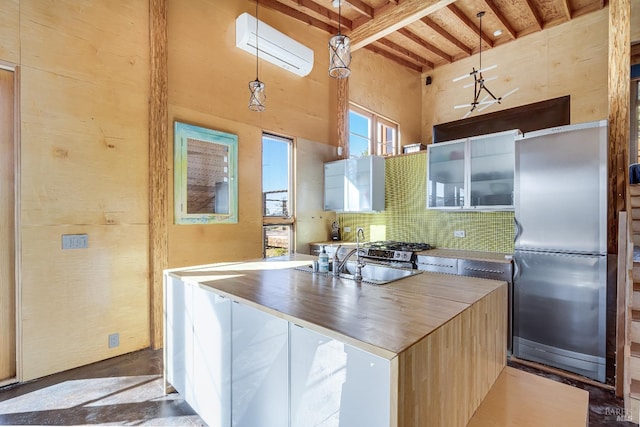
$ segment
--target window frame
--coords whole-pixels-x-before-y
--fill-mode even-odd
[[[349,114],[354,113],[369,119],[368,155],[375,155],[384,157],[388,157],[396,155],[400,153],[401,144],[400,135],[400,127],[399,123],[393,120],[372,111],[353,102],[349,102]],[[383,130],[385,127],[394,129],[395,135],[395,142],[393,143],[391,153],[387,153],[381,150],[382,144],[381,136],[378,132],[381,125]],[[349,139],[347,149],[347,158],[363,157],[351,153],[351,135],[363,136],[352,132],[351,127],[351,123],[349,123]]]
[[[265,199],[264,184],[263,180],[264,170],[261,171],[261,185],[262,201],[261,205],[262,225],[262,243],[263,257],[267,257],[266,227],[283,226],[288,228],[289,247],[288,254],[295,253],[295,210],[296,206],[295,201],[295,154],[296,144],[294,138],[265,131],[261,133],[261,164],[263,167],[264,157],[264,138],[282,141],[289,144],[288,155],[288,178],[287,182],[288,188],[288,207],[286,216],[270,215],[265,215]]]

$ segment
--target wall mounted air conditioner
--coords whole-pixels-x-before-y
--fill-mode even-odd
[[[268,61],[300,76],[305,76],[310,73],[313,66],[314,58],[314,51],[289,37],[263,22],[258,20],[258,54],[259,58]],[[236,20],[236,46],[256,56],[256,18],[247,13],[243,13]]]

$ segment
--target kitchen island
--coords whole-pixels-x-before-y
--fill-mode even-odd
[[[167,387],[174,387],[210,426],[310,426],[314,425],[357,426],[465,426],[506,364],[507,287],[505,282],[437,274],[427,272],[378,286],[295,269],[316,259],[302,254],[284,258],[234,263],[223,263],[165,271],[165,378]]]

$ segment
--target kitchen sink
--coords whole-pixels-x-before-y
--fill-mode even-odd
[[[423,273],[419,270],[393,267],[377,264],[367,263],[361,270],[362,278],[362,282],[377,285],[382,285],[408,277]],[[355,281],[354,277],[356,270],[356,263],[350,261],[345,264],[343,271],[339,276],[341,278]],[[297,267],[296,269],[313,273],[312,266]],[[331,276],[332,272],[328,273],[314,273],[318,274]]]

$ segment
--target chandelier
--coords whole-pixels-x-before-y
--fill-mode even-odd
[[[519,88],[513,89],[500,97],[496,97],[487,87],[485,83],[488,81],[494,80],[498,77],[493,77],[486,79],[483,76],[483,72],[496,68],[497,64],[482,69],[482,18],[486,12],[482,11],[476,14],[479,19],[479,68],[472,67],[472,72],[453,79],[453,82],[457,82],[471,76],[474,78],[474,82],[466,85],[463,88],[474,87],[474,95],[471,103],[463,104],[454,106],[454,109],[470,108],[463,118],[467,117],[475,111],[480,112],[494,104],[500,104],[502,100],[516,92]],[[480,97],[484,90],[485,95],[481,100]]]

